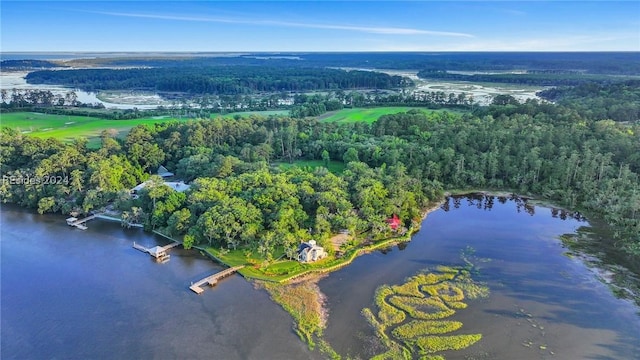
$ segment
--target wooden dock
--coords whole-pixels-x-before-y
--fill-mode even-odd
[[[233,267],[224,270],[212,275],[205,278],[195,283],[191,283],[190,289],[197,294],[201,294],[205,290],[201,287],[205,284],[212,286],[216,285],[219,280],[225,277],[229,276],[233,274],[244,267],[244,265]]]
[[[169,261],[170,255],[166,253],[167,250],[175,247],[182,244],[178,242],[174,242],[170,244],[163,246],[157,246],[150,248],[145,247],[134,242],[132,247],[138,250],[149,254],[156,259],[157,262],[165,263]]]
[[[67,225],[72,226],[82,230],[86,230],[88,227],[84,224],[88,221],[93,219],[97,217],[98,213],[93,215],[89,216],[82,219],[79,219],[75,217],[71,217],[66,219]]]

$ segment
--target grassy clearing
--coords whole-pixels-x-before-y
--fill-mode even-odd
[[[108,129],[114,129],[118,132],[118,136],[125,136],[130,129],[140,124],[149,124],[173,121],[177,121],[177,119],[168,117],[160,118],[146,118],[126,120],[113,120],[96,117],[74,116],[46,114],[33,112],[18,112],[14,113],[4,113],[0,115],[0,125],[15,129],[25,134],[41,138],[47,138],[52,137],[65,142],[69,142],[76,138],[82,137],[87,138],[90,142],[90,146],[98,146],[100,142],[99,136],[102,131]]]
[[[297,160],[292,163],[280,162],[274,164],[284,169],[295,167],[300,167],[304,168],[308,167],[314,169],[320,167],[325,167],[324,161],[320,160]],[[341,174],[344,170],[346,166],[343,162],[337,161],[330,161],[328,165],[328,170],[335,174]]]
[[[440,109],[436,110],[432,109],[417,107],[376,107],[374,108],[359,108],[345,109],[329,112],[318,117],[318,121],[329,122],[347,123],[360,122],[364,122],[371,123],[377,120],[380,116],[399,113],[417,109],[426,112],[437,112],[444,111],[444,109]],[[454,112],[454,110],[448,109],[445,111]]]
[[[106,119],[99,117],[105,110],[95,110],[96,115],[90,117],[84,116],[62,115],[47,114],[34,112],[24,112],[4,113],[0,114],[0,125],[15,129],[25,134],[41,138],[47,138],[52,137],[65,142],[70,142],[79,137],[88,138],[90,147],[97,148],[100,144],[100,134],[103,130],[114,129],[118,132],[118,137],[124,137],[132,127],[142,124],[150,124],[177,121],[187,121],[193,119],[185,118],[177,118],[170,116],[163,116],[123,120]],[[225,115],[215,114],[211,118],[223,117],[231,118],[237,115],[244,117],[252,115],[268,116],[273,115],[287,115],[288,111],[263,111],[230,113]]]
[[[238,272],[247,278],[272,282],[283,283],[291,279],[304,274],[315,271],[321,271],[326,268],[329,268],[340,262],[340,259],[326,258],[316,262],[310,263],[301,263],[297,261],[288,259],[268,262],[264,258],[253,252],[248,251],[244,249],[232,250],[220,250],[209,246],[206,251],[223,263],[231,267],[242,265],[247,265]],[[274,258],[278,258],[285,253],[281,251],[274,254]]]
[[[339,258],[330,256],[318,261],[311,263],[302,263],[292,260],[283,260],[269,261],[253,252],[246,249],[228,250],[226,249],[222,250],[211,247],[199,247],[197,248],[207,253],[218,261],[230,267],[241,265],[247,266],[239,271],[240,274],[247,278],[279,283],[283,284],[297,278],[308,275],[315,274],[325,274],[336,270],[351,263],[359,255],[378,249],[388,247],[400,242],[409,241],[413,232],[411,229],[408,233],[402,236],[381,240],[373,244],[362,247],[354,247],[346,250],[343,256]],[[285,253],[282,249],[274,254],[273,258],[277,259]]]

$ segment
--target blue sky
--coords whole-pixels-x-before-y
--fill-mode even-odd
[[[40,51],[369,51],[640,51],[640,1],[442,1],[257,1],[107,1],[2,1],[0,5],[1,52]]]

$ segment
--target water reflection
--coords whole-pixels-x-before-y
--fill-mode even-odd
[[[171,261],[165,264],[156,263],[147,255],[132,248],[133,241],[148,245],[165,245],[166,240],[135,229],[122,229],[118,223],[92,220],[87,231],[69,229],[61,216],[36,214],[3,205],[0,213],[2,246],[1,319],[2,342],[0,359],[45,359],[52,358],[75,359],[144,359],[148,358],[165,359],[322,359],[321,354],[309,351],[292,330],[290,316],[269,299],[268,295],[237,275],[226,278],[215,287],[198,296],[187,288],[191,282],[218,271],[222,268],[194,250],[171,249]]]
[[[514,203],[516,208],[516,213],[525,213],[533,217],[536,212],[536,205],[532,203],[530,198],[513,194],[506,196],[491,195],[483,193],[473,193],[463,196],[449,196],[440,208],[446,212],[450,211],[452,207],[458,210],[462,205],[462,201],[465,200],[467,205],[482,210],[490,211],[494,206],[496,198],[499,203],[503,205],[510,201]],[[552,217],[564,220],[571,219],[583,222],[587,221],[586,217],[579,212],[575,211],[570,211],[560,208],[549,206]]]

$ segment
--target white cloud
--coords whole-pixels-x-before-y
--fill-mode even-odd
[[[372,48],[378,51],[438,52],[457,51],[553,51],[640,51],[640,33],[615,33],[591,35],[587,34],[573,35],[559,34],[555,36],[526,37],[520,38],[487,38],[448,40],[431,41],[427,42],[404,39],[397,41],[388,41],[387,39],[373,38],[366,39],[361,45],[366,48]]]
[[[395,35],[425,35],[455,37],[473,38],[474,35],[466,33],[442,31],[425,30],[419,29],[395,27],[380,27],[358,26],[331,24],[318,24],[268,20],[249,20],[209,17],[187,16],[164,15],[135,13],[107,12],[91,12],[94,13],[113,16],[168,20],[221,23],[242,24],[250,25],[271,26],[291,27],[317,29],[342,30],[376,34]]]

